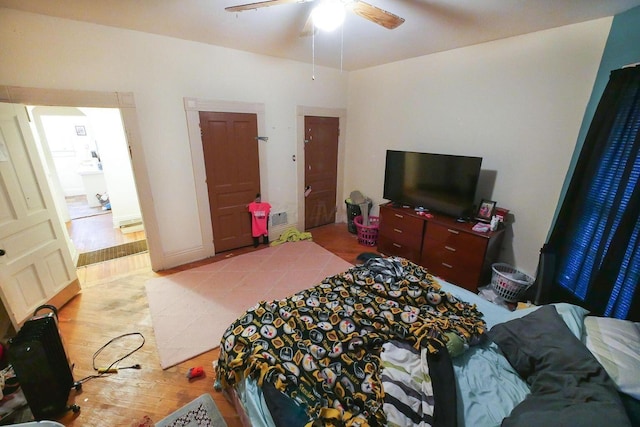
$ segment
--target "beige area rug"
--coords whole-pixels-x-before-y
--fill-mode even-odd
[[[221,338],[227,327],[247,310],[258,302],[284,298],[318,283],[324,278],[346,270],[353,266],[310,240],[286,243],[159,278],[150,279],[146,284],[146,288],[153,326],[162,368],[168,368],[219,346]]]

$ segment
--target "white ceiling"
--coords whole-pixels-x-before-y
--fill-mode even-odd
[[[351,13],[347,14],[343,31],[339,30],[331,34],[319,33],[314,37],[299,37],[314,3],[320,2],[287,4],[234,13],[226,12],[225,7],[253,2],[257,0],[0,0],[0,6],[25,11],[168,36],[305,62],[348,70],[354,70],[517,35],[615,15],[640,5],[640,0],[366,0],[371,4],[405,18],[405,23],[394,30],[389,30]]]

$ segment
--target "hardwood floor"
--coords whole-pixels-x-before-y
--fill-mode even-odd
[[[74,377],[76,381],[95,373],[92,367],[94,353],[111,340],[123,334],[138,332],[147,340],[141,349],[123,361],[120,366],[140,364],[142,369],[121,369],[116,373],[86,381],[79,392],[71,391],[71,401],[82,407],[78,414],[69,412],[57,420],[66,426],[129,426],[146,415],[155,422],[204,393],[211,394],[229,427],[241,426],[241,422],[235,410],[223,395],[213,390],[214,374],[212,364],[218,357],[218,348],[164,371],[160,367],[144,285],[148,279],[169,274],[236,255],[266,248],[262,245],[257,248],[249,247],[220,254],[213,258],[157,273],[151,271],[148,254],[138,254],[77,269],[83,291],[59,310],[59,326],[68,355],[74,365]],[[310,230],[314,241],[349,262],[355,263],[357,255],[363,252],[375,252],[375,248],[359,245],[356,236],[347,232],[347,224],[334,224]],[[140,337],[128,337],[116,342],[99,354],[96,366],[105,366],[139,345]],[[205,376],[191,381],[186,376],[190,367],[204,367]]]
[[[85,217],[71,220],[67,224],[67,230],[79,253],[87,252],[145,239],[145,235],[144,231],[138,231],[130,233],[122,233],[119,228],[114,228],[113,224],[112,213],[108,213]]]

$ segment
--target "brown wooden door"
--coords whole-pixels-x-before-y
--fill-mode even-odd
[[[239,113],[200,112],[200,120],[206,176],[215,250],[219,252],[251,245],[252,241],[250,216],[247,206],[260,191],[260,183],[257,123],[257,114]]]
[[[336,208],[337,166],[338,153],[339,119],[334,117],[325,117],[305,116],[305,229],[311,228],[335,222]]]

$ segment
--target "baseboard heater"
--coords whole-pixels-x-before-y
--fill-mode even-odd
[[[130,233],[138,232],[144,230],[144,226],[142,220],[143,219],[132,219],[120,221],[119,226],[120,231],[125,234]]]
[[[74,383],[71,367],[58,328],[57,308],[50,305],[43,305],[36,309],[32,318],[26,321],[15,337],[9,340],[8,359],[13,368],[28,405],[35,419],[39,421],[59,416],[69,409],[77,413],[80,408],[76,405],[68,405],[69,395],[72,388],[80,389],[80,383]],[[43,309],[51,310],[48,314],[37,315]]]

